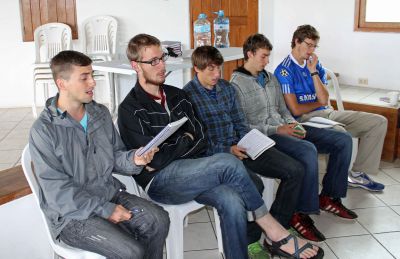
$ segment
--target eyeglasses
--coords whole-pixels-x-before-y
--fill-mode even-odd
[[[148,61],[136,61],[137,63],[141,63],[150,64],[151,66],[155,66],[159,64],[162,60],[164,62],[168,59],[169,55],[167,53],[163,53],[163,55],[159,58],[154,58]]]
[[[306,43],[307,47],[311,49],[311,48],[315,48],[315,49],[319,47],[318,45],[314,44],[304,41],[302,42]]]

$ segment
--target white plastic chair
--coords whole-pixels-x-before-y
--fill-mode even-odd
[[[34,35],[36,58],[33,68],[33,98],[32,111],[35,118],[37,117],[36,106],[36,88],[38,84],[44,84],[44,99],[46,100],[49,95],[49,85],[55,85],[49,65],[50,60],[57,54],[62,51],[72,49],[72,36],[71,29],[68,25],[61,23],[49,23],[35,28]]]
[[[83,23],[83,41],[85,53],[95,62],[109,61],[113,60],[116,53],[116,46],[118,23],[114,17],[108,16],[97,16],[86,19]],[[115,115],[116,111],[116,105],[118,105],[118,95],[114,80],[112,73],[108,73],[94,72],[94,80],[104,80],[109,87],[109,108],[112,115]]]
[[[325,68],[324,68],[327,74],[331,79],[332,84],[336,100],[338,111],[344,111],[344,107],[342,97],[340,91],[340,86],[337,78],[333,71],[329,69]],[[349,169],[349,172],[352,168],[357,155],[358,149],[358,138],[352,138],[353,142],[353,145],[351,161]]]
[[[54,252],[54,258],[82,259],[105,259],[105,257],[95,253],[83,250],[69,246],[61,241],[55,240],[51,234],[47,221],[46,217],[41,209],[40,210],[44,224],[46,228],[47,235],[51,246]],[[40,208],[39,198],[40,192],[38,183],[35,175],[32,169],[31,162],[31,156],[29,150],[29,145],[26,145],[23,151],[21,161],[23,170],[26,178],[39,207]]]
[[[161,206],[169,213],[170,223],[170,227],[168,235],[166,239],[166,245],[167,259],[184,259],[183,241],[183,227],[188,225],[188,214],[199,210],[205,207],[205,205],[192,201],[182,204],[176,205],[172,205],[164,204],[153,201],[141,187],[132,178],[141,197],[150,200],[155,203]],[[221,233],[220,227],[220,223],[218,214],[214,208],[214,213],[216,228],[216,233]],[[223,254],[222,240],[218,240],[219,251]],[[222,236],[221,234],[217,234],[217,238]]]
[[[168,235],[166,241],[167,259],[184,259],[183,244],[183,226],[188,226],[188,214],[201,209],[206,206],[193,201],[183,204],[177,205],[169,205],[156,202],[152,200],[147,194],[136,182],[133,177],[130,177],[133,186],[129,183],[136,195],[151,201],[161,206],[169,213],[170,223],[170,227]],[[221,233],[219,216],[216,209],[214,209],[214,214],[217,236],[219,252],[223,255],[222,233]],[[115,118],[114,125],[119,134],[118,119]]]

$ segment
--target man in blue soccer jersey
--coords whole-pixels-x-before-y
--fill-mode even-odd
[[[290,111],[300,122],[316,116],[327,118],[345,124],[344,129],[350,133],[353,137],[360,138],[357,156],[352,169],[349,173],[348,181],[350,186],[363,188],[372,191],[383,191],[384,185],[373,181],[367,174],[377,174],[382,150],[387,128],[387,120],[384,116],[364,112],[352,111],[335,111],[332,107],[328,106],[329,94],[325,87],[327,83],[326,73],[315,52],[320,37],[318,32],[312,25],[302,25],[297,28],[293,35],[291,45],[292,51],[275,70],[275,75],[281,84],[282,89],[285,101]]]
[[[249,35],[243,45],[244,65],[235,70],[231,78],[231,83],[236,90],[238,102],[243,110],[247,120],[247,124],[252,128],[256,128],[276,142],[275,147],[280,151],[301,162],[305,169],[305,175],[301,184],[301,190],[296,208],[296,212],[289,223],[297,232],[307,239],[318,242],[325,240],[324,236],[315,226],[309,214],[319,214],[320,208],[318,182],[318,152],[331,155],[327,168],[327,172],[322,182],[322,188],[320,198],[323,202],[322,209],[328,208],[337,215],[344,218],[352,219],[357,216],[341,204],[340,198],[345,197],[347,190],[347,172],[350,162],[352,147],[352,142],[350,133],[329,129],[321,129],[304,126],[305,132],[288,110],[285,103],[279,82],[273,74],[264,70],[269,61],[269,57],[272,50],[272,45],[264,35],[260,34]]]

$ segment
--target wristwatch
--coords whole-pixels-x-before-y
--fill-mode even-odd
[[[319,75],[319,72],[317,71],[314,72],[313,73],[312,71],[311,76],[318,75]]]

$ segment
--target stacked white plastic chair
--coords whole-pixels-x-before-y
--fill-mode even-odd
[[[95,253],[83,250],[69,246],[61,241],[55,240],[51,234],[49,228],[46,218],[41,209],[40,210],[44,224],[46,228],[46,232],[51,246],[54,252],[54,258],[82,259],[105,259],[105,257]],[[29,150],[29,145],[26,145],[23,151],[21,161],[23,170],[30,187],[40,209],[39,197],[40,193],[39,186],[37,181],[36,176],[32,169],[31,162],[31,156]]]
[[[83,23],[83,36],[84,52],[95,62],[110,61],[114,59],[116,52],[116,46],[118,23],[116,19],[110,16],[97,16],[86,19]],[[118,104],[118,94],[112,73],[98,72],[94,72],[94,80],[105,80],[106,85],[109,86],[109,108],[112,115],[115,115],[116,111],[116,107]]]
[[[38,27],[35,29],[34,36],[36,59],[33,68],[33,98],[32,111],[35,118],[37,117],[36,104],[36,89],[38,85],[43,85],[44,91],[44,101],[49,97],[49,85],[54,85],[54,80],[53,80],[49,64],[50,61],[55,55],[64,50],[68,50],[72,49],[72,38],[71,29],[68,25],[61,23],[49,23]]]

